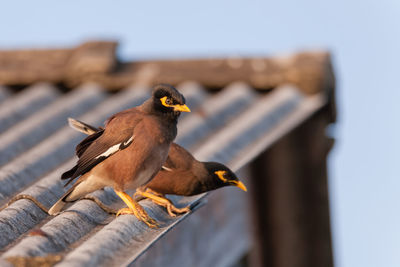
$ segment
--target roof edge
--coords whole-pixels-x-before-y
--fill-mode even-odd
[[[222,88],[235,81],[243,81],[258,89],[271,89],[287,83],[294,84],[307,94],[314,94],[334,87],[334,77],[330,53],[326,51],[315,51],[301,52],[287,56],[269,57],[237,57],[171,60],[159,60],[124,62],[119,61],[116,56],[117,42],[109,41],[88,41],[74,48],[62,49],[45,49],[0,51],[0,84],[11,86],[16,85],[28,85],[38,82],[51,82],[65,85],[72,88],[87,82],[95,82],[110,90],[118,90],[128,86],[133,83],[151,85],[161,82],[165,82],[176,85],[187,80],[194,80],[209,88]]]

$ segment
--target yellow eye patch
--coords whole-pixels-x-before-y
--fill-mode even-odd
[[[185,104],[183,105],[167,103],[168,102],[172,102],[167,98],[169,97],[165,96],[161,98],[160,97],[161,104],[167,107],[173,107],[174,109],[174,111],[189,112],[191,112],[189,108]]]
[[[160,99],[160,100],[162,104],[163,105],[167,107],[173,107],[173,105],[167,103],[167,101],[168,97],[166,96],[165,96]]]
[[[218,177],[218,178],[224,182],[226,182],[229,180],[227,179],[223,176],[226,174],[226,171],[215,171],[215,173]]]

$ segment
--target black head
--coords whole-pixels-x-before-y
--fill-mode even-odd
[[[224,165],[220,163],[214,162],[205,162],[204,165],[208,172],[209,178],[211,178],[211,183],[213,183],[216,189],[217,188],[218,188],[231,185],[236,186],[245,191],[247,191],[246,187],[229,168]]]
[[[154,109],[159,112],[167,114],[171,114],[177,117],[180,115],[180,112],[190,112],[190,110],[185,104],[185,99],[183,95],[179,93],[177,89],[170,85],[166,84],[161,84],[154,87],[152,95],[154,105]]]

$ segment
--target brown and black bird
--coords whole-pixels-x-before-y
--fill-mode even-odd
[[[69,179],[68,184],[79,177],[75,184],[49,209],[49,215],[57,214],[69,202],[75,201],[89,193],[108,186],[113,188],[116,193],[127,205],[129,209],[122,209],[121,212],[133,214],[149,226],[154,227],[158,224],[149,217],[143,208],[124,191],[129,190],[134,190],[149,182],[160,170],[167,157],[170,146],[177,133],[177,120],[181,112],[191,112],[185,104],[185,98],[173,87],[169,85],[158,85],[153,89],[152,97],[139,106],[118,113],[110,117],[105,124],[105,128],[89,136],[76,146],[76,152],[79,158],[76,165],[62,175],[62,179]]]
[[[232,185],[236,186],[245,191],[247,191],[245,186],[228,167],[220,163],[214,162],[201,162],[197,160],[186,150],[177,144],[173,143],[170,148],[168,157],[162,168],[154,178],[150,182],[139,188],[137,190],[135,195],[151,199],[156,204],[166,207],[168,212],[172,216],[189,211],[188,207],[180,209],[174,206],[170,200],[165,197],[166,194],[170,194],[184,196],[190,196],[206,192],[226,186]],[[102,132],[102,128],[97,128],[77,120],[69,118],[69,123],[72,128],[89,135],[93,136]]]

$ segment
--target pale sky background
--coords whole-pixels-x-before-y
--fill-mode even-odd
[[[337,80],[338,123],[333,129],[337,141],[329,161],[331,205],[335,262],[338,267],[400,266],[400,248],[399,175],[400,127],[399,123],[400,105],[399,72],[400,52],[400,0],[362,1],[339,0],[335,1],[311,0],[250,1],[175,1],[88,1],[13,1],[2,2],[0,20],[0,48],[47,47],[74,45],[88,39],[111,38],[118,39],[122,44],[118,52],[123,60],[134,59],[207,56],[252,55],[272,55],[316,48],[328,49],[332,52]]]

